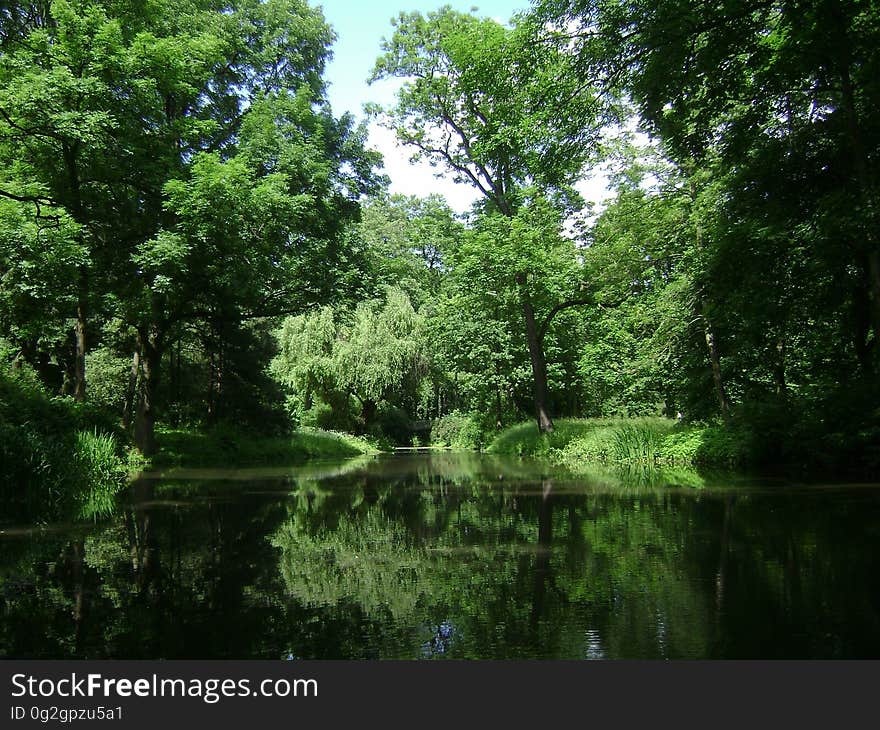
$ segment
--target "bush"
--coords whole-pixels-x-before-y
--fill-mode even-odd
[[[93,406],[78,405],[68,398],[48,397],[35,376],[26,366],[12,371],[0,370],[0,493],[6,512],[22,519],[49,519],[84,516],[82,508],[98,491],[105,495],[104,502],[118,491],[123,482],[124,459],[110,419]],[[87,510],[89,517],[97,513]]]
[[[353,432],[357,430],[356,410],[351,403],[351,399],[343,394],[333,392],[328,394],[326,400],[322,399],[315,400],[311,408],[300,412],[298,399],[289,398],[289,411],[293,414],[292,423],[294,427],[301,426],[329,431],[338,431]]]
[[[561,419],[552,434],[540,434],[534,423],[520,424],[503,431],[489,447],[492,452],[544,458],[576,468],[590,463],[703,465],[738,466],[747,462],[751,440],[748,432],[725,429],[719,426],[694,426],[682,425],[673,420],[657,417],[627,419]]]
[[[131,370],[131,359],[117,356],[111,350],[101,348],[86,355],[86,365],[88,396],[89,403],[117,414],[121,414],[126,400]]]
[[[379,407],[375,422],[368,425],[368,433],[379,440],[386,439],[397,445],[409,445],[412,440],[412,425],[408,415],[404,410],[384,402]]]
[[[483,445],[483,434],[475,415],[454,411],[434,421],[431,431],[431,441],[433,445],[465,450],[479,450]]]

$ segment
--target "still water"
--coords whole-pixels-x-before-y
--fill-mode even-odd
[[[727,477],[707,479],[688,472],[604,471],[577,478],[533,462],[474,454],[401,453],[337,464],[227,471],[187,470],[142,476],[121,499],[114,515],[99,523],[37,526],[0,524],[0,656],[22,658],[582,658],[880,658],[880,485],[798,485]]]

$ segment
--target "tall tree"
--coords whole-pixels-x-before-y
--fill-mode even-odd
[[[144,452],[152,451],[156,388],[163,355],[185,321],[221,322],[283,314],[332,295],[336,281],[333,273],[346,265],[344,227],[357,218],[359,197],[378,182],[371,172],[379,157],[364,150],[366,131],[349,116],[336,120],[327,105],[322,76],[333,34],[319,10],[300,0],[236,0],[221,7],[210,0],[110,4],[91,0],[62,0],[53,3],[19,4],[2,16],[4,54],[0,58],[0,154],[6,164],[0,178],[0,197],[32,206],[37,215],[66,215],[76,225],[63,228],[76,236],[79,251],[73,291],[76,352],[75,395],[85,398],[85,356],[90,319],[118,317],[136,332],[134,367],[139,383],[135,441]],[[320,264],[330,275],[317,276]]]
[[[357,228],[357,232],[369,254],[370,266],[377,284],[387,286],[393,285],[406,291],[416,309],[436,297],[444,273],[448,270],[450,259],[456,249],[464,228],[442,196],[432,195],[425,198],[396,194],[367,201],[362,212],[362,219]]]
[[[602,104],[590,86],[571,73],[570,57],[550,45],[534,45],[535,26],[519,19],[511,26],[454,11],[447,6],[436,12],[401,14],[395,22],[396,30],[373,69],[372,80],[394,77],[405,79],[392,110],[375,110],[403,143],[415,149],[414,159],[425,158],[449,171],[455,180],[474,186],[482,194],[487,209],[511,219],[535,197],[554,198],[564,209],[575,199],[570,186],[597,151],[602,128],[609,118],[610,107]],[[537,272],[524,269],[514,272],[532,368],[536,420],[541,431],[553,431],[548,398],[546,360],[532,296]],[[551,317],[574,300],[555,303],[546,316]]]
[[[77,400],[85,400],[85,359],[90,302],[96,268],[112,238],[114,225],[112,197],[119,192],[119,173],[108,162],[126,154],[116,135],[121,126],[117,106],[121,94],[130,88],[125,80],[125,40],[120,17],[113,17],[101,3],[86,2],[12,3],[2,19],[4,52],[0,56],[0,153],[3,163],[0,196],[34,205],[41,216],[40,205],[61,208],[77,225],[78,246],[86,251],[72,275],[71,287],[75,293],[73,393]]]
[[[880,335],[880,241],[878,237],[878,164],[880,144],[880,16],[874,3],[831,0],[695,3],[678,0],[546,0],[537,5],[542,21],[567,27],[567,48],[578,60],[579,74],[596,82],[625,87],[634,98],[647,125],[664,141],[671,156],[684,167],[699,170],[712,155],[732,174],[727,194],[745,230],[769,232],[769,240],[779,240],[796,230],[793,245],[803,243],[812,260],[834,277],[836,290],[848,293],[837,314],[842,334],[847,332],[865,375],[874,371]],[[834,306],[834,292],[823,292],[813,300]]]

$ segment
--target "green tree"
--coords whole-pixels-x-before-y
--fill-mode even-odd
[[[834,310],[840,332],[866,376],[875,369],[880,295],[880,243],[877,238],[878,64],[880,16],[871,3],[802,0],[797,2],[697,4],[667,0],[548,0],[537,5],[541,20],[569,27],[569,51],[574,49],[582,78],[625,87],[637,104],[644,121],[663,141],[673,159],[690,175],[718,164],[729,173],[724,196],[738,238],[763,239],[754,250],[775,251],[780,270],[819,273],[819,286],[814,289],[812,311]],[[770,308],[779,310],[779,293],[763,287]],[[766,329],[773,349],[781,342],[776,324]],[[759,253],[753,271],[769,260]]]
[[[67,288],[75,293],[74,322],[74,397],[85,400],[85,359],[92,281],[114,237],[113,200],[123,194],[124,181],[111,161],[126,154],[118,138],[122,125],[117,108],[122,96],[132,90],[126,79],[126,45],[120,17],[114,17],[102,3],[86,2],[13,3],[4,18],[3,52],[0,58],[0,151],[4,172],[0,181],[0,196],[35,205],[38,218],[44,218],[44,207],[51,206],[77,223],[76,245],[84,250]]]
[[[419,13],[401,14],[395,22],[396,32],[384,46],[385,54],[377,60],[371,79],[405,78],[394,107],[381,114],[382,122],[395,131],[399,140],[415,149],[414,159],[424,158],[447,169],[457,181],[471,184],[483,195],[488,210],[511,219],[538,194],[556,200],[565,209],[573,198],[570,185],[596,150],[610,107],[601,104],[590,88],[572,74],[568,56],[550,45],[533,44],[535,29],[531,23],[519,20],[511,27],[451,10],[448,6],[424,16]],[[532,370],[536,418],[541,431],[553,430],[548,401],[546,356],[541,342],[541,324],[536,320],[532,288],[542,286],[535,273],[525,268],[511,272],[518,288]],[[551,318],[563,303],[554,303],[547,316]]]
[[[4,52],[0,61],[0,150],[7,171],[0,181],[2,197],[34,208],[38,217],[68,215],[79,251],[74,279],[58,302],[75,301],[75,375],[75,396],[85,398],[86,333],[114,314],[133,330],[136,350],[133,368],[139,384],[135,439],[142,451],[151,452],[161,359],[186,322],[203,321],[215,332],[233,331],[241,320],[282,314],[335,295],[340,273],[348,267],[344,228],[358,217],[358,199],[378,182],[371,172],[379,157],[364,150],[366,132],[348,116],[335,120],[325,100],[322,76],[333,35],[320,12],[301,0],[238,0],[222,10],[212,3],[166,0],[143,7],[74,0],[33,6],[18,5],[5,17]],[[35,264],[27,247],[10,263],[18,272]],[[316,277],[319,263],[328,276]]]
[[[300,415],[312,408],[318,399],[342,409],[348,408],[349,398],[353,396],[359,404],[359,416],[364,428],[374,426],[380,405],[402,406],[414,414],[421,382],[430,372],[430,361],[425,334],[425,318],[415,311],[406,293],[398,289],[387,288],[384,298],[361,302],[352,312],[325,307],[315,312],[286,319],[278,333],[279,353],[271,364],[273,374],[289,393],[294,411]]]
[[[482,414],[493,414],[495,426],[505,423],[511,405],[514,417],[521,416],[519,404],[527,400],[535,366],[521,325],[523,305],[531,311],[535,338],[542,351],[552,355],[550,366],[544,361],[542,375],[549,389],[543,395],[549,405],[553,385],[557,393],[575,391],[576,387],[566,375],[566,366],[574,367],[576,344],[566,337],[566,327],[552,327],[563,322],[563,308],[558,303],[581,287],[583,270],[574,241],[560,234],[559,212],[549,202],[536,200],[510,217],[497,213],[484,214],[465,235],[453,256],[433,327],[439,334],[440,350],[473,409]],[[531,284],[525,293],[518,277],[524,270],[529,272]],[[546,313],[540,321],[534,315],[535,311]]]
[[[419,308],[436,297],[443,277],[449,267],[449,261],[457,247],[464,228],[441,195],[423,197],[396,195],[368,200],[363,209],[360,223],[357,228],[359,237],[363,240],[369,252],[370,263],[376,283],[381,286],[394,286],[405,290],[415,307]]]

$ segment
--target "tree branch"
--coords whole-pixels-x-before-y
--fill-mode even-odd
[[[591,298],[574,299],[565,301],[554,306],[545,318],[538,332],[539,342],[543,343],[546,334],[552,321],[558,313],[567,309],[579,306],[593,305],[601,309],[615,309],[623,304],[630,297],[626,296],[620,300],[610,305],[606,305]]]
[[[20,202],[24,202],[41,203],[47,205],[54,205],[54,201],[48,198],[30,195],[22,196],[0,189],[0,196],[5,197]]]
[[[542,344],[547,331],[552,321],[558,313],[564,310],[578,306],[590,305],[595,303],[593,299],[579,299],[575,300],[569,300],[558,304],[554,306],[545,318],[540,327],[538,333],[538,339]]]

